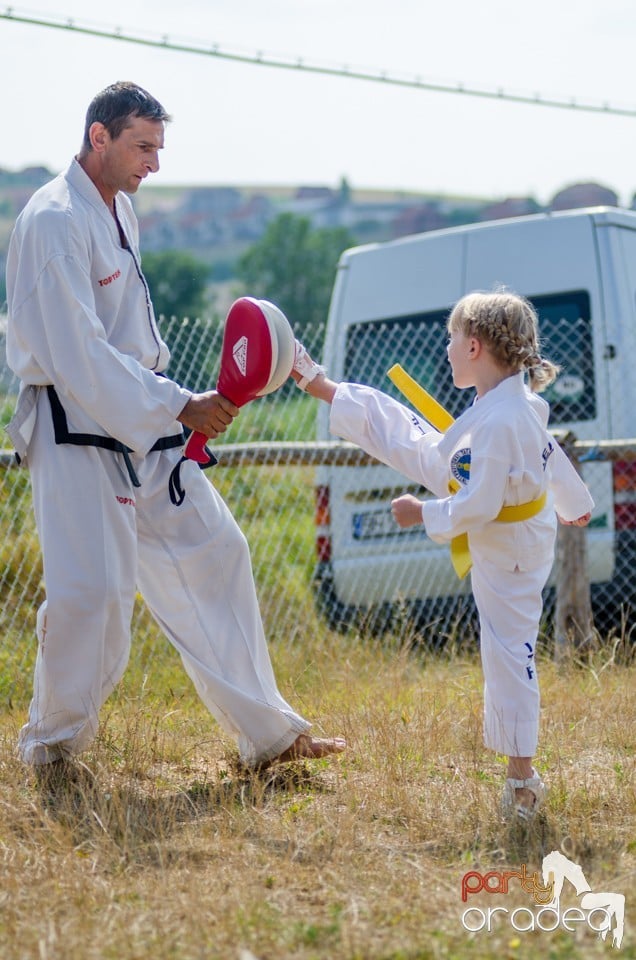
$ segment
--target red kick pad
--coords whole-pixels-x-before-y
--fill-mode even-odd
[[[233,303],[226,318],[221,354],[220,367],[216,390],[239,407],[278,388],[290,375],[294,358],[294,336],[286,317],[273,303],[244,296]],[[206,437],[195,431],[187,441],[184,452],[186,457],[202,464],[208,463],[210,459],[205,450]]]
[[[258,396],[266,388],[278,358],[276,331],[271,328],[267,315],[256,299],[245,297],[236,301],[231,307],[226,318],[217,386],[217,390],[239,407]]]

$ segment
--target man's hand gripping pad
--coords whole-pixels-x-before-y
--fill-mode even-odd
[[[229,311],[225,323],[218,380],[216,389],[238,407],[278,389],[290,375],[294,360],[295,345],[293,332],[284,314],[273,303],[244,296],[233,303]],[[201,464],[207,464],[210,458],[205,449],[206,435],[193,431],[185,445],[184,456]]]

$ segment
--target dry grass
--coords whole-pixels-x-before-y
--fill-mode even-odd
[[[528,828],[505,826],[497,816],[504,762],[483,749],[481,737],[481,672],[474,654],[426,656],[356,637],[324,636],[274,642],[272,649],[282,690],[322,731],[347,735],[350,750],[336,761],[291,765],[257,777],[245,777],[236,767],[233,748],[208,719],[171,652],[162,650],[144,679],[134,667],[105,709],[98,741],[82,760],[77,784],[56,790],[39,786],[14,757],[13,748],[25,703],[2,716],[0,764],[0,860],[1,866],[0,955],[7,960],[165,960],[319,958],[334,960],[414,960],[418,958],[597,958],[613,950],[580,924],[576,932],[518,933],[504,922],[492,933],[468,934],[462,926],[461,878],[469,870],[540,869],[542,855],[559,848],[582,866],[593,889],[623,892],[627,898],[626,930],[620,957],[636,958],[633,887],[636,876],[636,701],[633,695],[634,665],[618,662],[609,647],[584,664],[542,664],[543,718],[539,766],[547,772],[552,791],[546,811]],[[518,890],[507,898],[490,896],[490,905],[528,905],[528,895]],[[473,903],[484,906],[489,895],[481,894]]]

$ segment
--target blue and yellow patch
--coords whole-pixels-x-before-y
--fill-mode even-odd
[[[463,485],[467,484],[470,477],[471,452],[470,448],[464,448],[457,451],[453,456],[450,463],[450,467],[452,475],[459,483]]]

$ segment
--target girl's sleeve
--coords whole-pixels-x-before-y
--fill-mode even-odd
[[[586,485],[565,453],[558,443],[554,440],[554,451],[551,459],[550,489],[553,495],[555,511],[563,519],[569,521],[575,520],[591,512],[594,506],[594,501]]]
[[[382,392],[367,386],[342,382],[338,387],[331,406],[330,419],[330,430],[332,434],[354,443],[379,460],[414,481],[421,484],[438,496],[444,496],[448,489],[448,469],[446,460],[439,454],[438,445],[442,435],[405,406]]]

